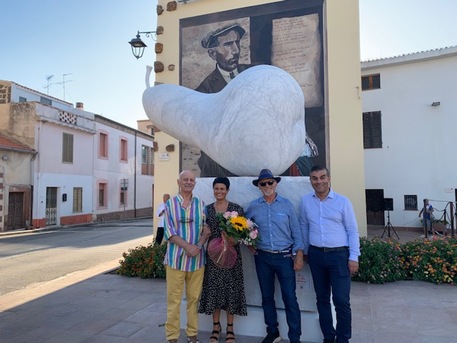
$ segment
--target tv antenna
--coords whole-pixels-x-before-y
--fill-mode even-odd
[[[49,95],[49,87],[53,84],[50,82],[51,80],[54,76],[55,75],[48,75],[47,77],[46,75],[47,85],[43,88],[46,88],[47,92],[47,95]]]
[[[71,75],[74,73],[65,73],[67,74],[62,74],[62,82],[54,83],[55,84],[59,85],[61,84],[63,88],[63,100],[65,100],[65,95],[66,95],[65,91],[65,87],[66,83],[73,81],[74,80],[66,80],[65,77],[69,75]]]

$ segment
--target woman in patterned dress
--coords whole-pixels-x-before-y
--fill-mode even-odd
[[[213,239],[222,237],[229,240],[228,244],[232,244],[237,253],[235,265],[231,268],[219,268],[207,255],[207,262],[205,268],[202,293],[198,312],[213,316],[213,330],[209,342],[214,343],[218,343],[221,329],[220,318],[220,314],[221,310],[225,310],[227,314],[227,318],[226,343],[235,343],[235,335],[233,329],[233,325],[234,315],[247,316],[241,253],[239,244],[222,235],[216,215],[216,213],[224,213],[228,211],[237,211],[239,215],[244,216],[243,208],[237,204],[228,201],[226,197],[229,191],[230,183],[228,178],[224,177],[218,177],[213,182],[213,190],[216,201],[206,207],[207,217],[207,223],[212,231],[208,243]]]

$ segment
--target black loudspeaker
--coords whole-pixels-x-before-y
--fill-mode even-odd
[[[392,211],[394,210],[393,205],[393,198],[384,198],[384,211]]]

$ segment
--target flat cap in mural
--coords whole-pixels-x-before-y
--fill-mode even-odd
[[[207,34],[201,41],[202,46],[205,48],[212,48],[217,46],[218,44],[217,38],[222,35],[224,35],[233,30],[239,33],[240,38],[242,38],[245,33],[245,31],[239,24],[235,23],[220,28]]]

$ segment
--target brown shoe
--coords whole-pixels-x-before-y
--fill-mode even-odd
[[[176,339],[170,339],[172,340],[168,340],[167,343],[178,343],[178,340]]]

